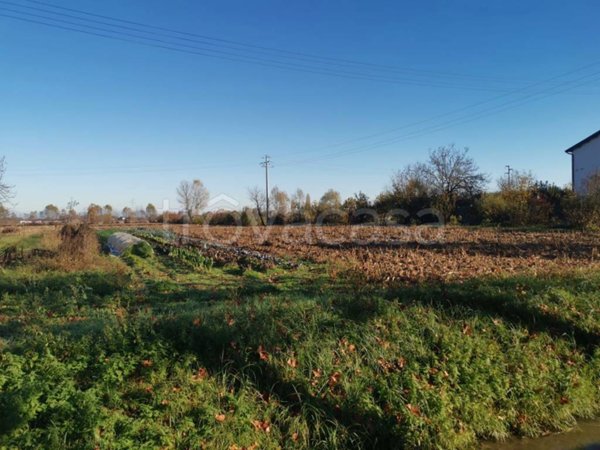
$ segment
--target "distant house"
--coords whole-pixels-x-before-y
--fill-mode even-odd
[[[574,191],[578,194],[585,194],[587,181],[590,176],[600,171],[600,130],[566,150],[566,153],[570,154],[572,159],[572,184]]]

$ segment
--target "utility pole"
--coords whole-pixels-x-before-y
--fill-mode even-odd
[[[506,174],[508,179],[508,186],[510,187],[512,186],[511,181],[511,174],[513,170],[510,165],[507,165],[505,166],[507,170]]]
[[[265,155],[263,160],[260,164],[261,166],[265,168],[265,183],[266,205],[266,223],[268,226],[269,222],[269,186],[268,171],[269,167],[273,167],[271,165],[271,160],[269,155]]]

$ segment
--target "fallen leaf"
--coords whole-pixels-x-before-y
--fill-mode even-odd
[[[341,373],[339,371],[335,371],[334,373],[330,375],[328,383],[330,387],[333,387],[339,383],[341,377]]]
[[[262,432],[269,433],[270,431],[270,425],[268,421],[253,420],[252,423],[255,429],[259,431],[264,431]]]
[[[268,352],[265,351],[262,345],[259,345],[258,349],[257,350],[260,359],[264,361],[268,361],[269,360],[269,356]]]
[[[409,404],[406,405],[407,409],[414,415],[418,417],[421,417],[421,411],[418,405],[413,405],[409,403]]]
[[[192,378],[194,381],[198,381],[206,379],[208,376],[208,370],[202,367],[198,369],[198,371],[192,377]]]

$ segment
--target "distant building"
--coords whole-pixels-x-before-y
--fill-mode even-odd
[[[585,194],[587,181],[590,176],[600,171],[600,130],[593,134],[566,150],[566,153],[570,154],[572,159],[572,184],[574,191],[578,194]]]

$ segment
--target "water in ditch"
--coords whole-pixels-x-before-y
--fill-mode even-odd
[[[600,420],[580,422],[573,430],[565,433],[549,435],[544,437],[532,439],[525,438],[521,439],[514,438],[500,443],[487,443],[482,446],[482,450],[584,450],[600,450]]]

